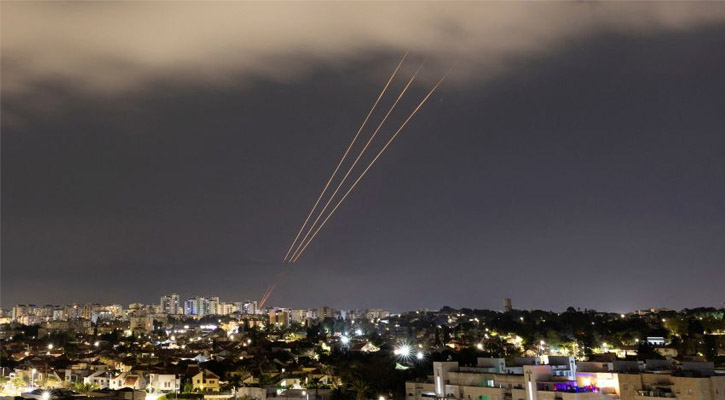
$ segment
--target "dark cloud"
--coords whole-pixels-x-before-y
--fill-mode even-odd
[[[450,20],[433,24],[458,49],[470,45],[484,56],[498,54],[489,64],[468,61],[457,79],[443,88],[383,157],[280,286],[272,303],[290,305],[386,306],[396,308],[437,307],[443,304],[497,308],[503,296],[512,297],[519,306],[561,309],[569,305],[619,310],[660,305],[676,307],[720,304],[725,254],[725,169],[723,45],[725,32],[716,3],[594,6],[560,4],[540,17],[518,6],[488,16],[503,33],[512,24],[524,31],[482,42],[475,20],[490,12],[431,11],[412,17],[391,13],[412,29],[438,13]],[[278,262],[330,171],[409,38],[398,42],[384,24],[379,35],[362,25],[341,29],[357,19],[350,16],[329,24],[342,30],[341,39],[320,28],[307,48],[285,39],[311,23],[303,17],[288,31],[275,24],[275,42],[258,43],[259,53],[247,51],[250,64],[271,57],[295,61],[284,74],[251,68],[232,59],[203,53],[225,45],[230,53],[253,38],[229,35],[233,19],[193,30],[200,38],[178,44],[170,32],[166,42],[142,33],[158,17],[147,4],[144,18],[132,7],[114,15],[88,14],[120,3],[44,7],[12,3],[10,13],[3,4],[3,68],[25,56],[27,71],[3,73],[2,302],[151,301],[163,293],[216,294],[228,299],[256,298],[285,266]],[[42,52],[48,34],[4,23],[11,16],[56,15],[48,31],[62,33],[55,46],[84,43],[66,58]],[[72,35],[90,31],[89,25],[111,29],[87,42]],[[173,60],[200,67],[200,76],[180,73]],[[419,46],[420,53],[443,54],[444,45]],[[118,19],[134,22],[124,37]],[[492,67],[496,77],[489,70],[476,74],[475,65]],[[140,53],[154,58],[139,68]],[[102,74],[123,84],[106,86]],[[204,45],[227,35],[231,42]]]

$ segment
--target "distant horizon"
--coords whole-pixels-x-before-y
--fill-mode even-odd
[[[335,310],[347,311],[352,310],[379,309],[398,314],[402,313],[420,311],[428,311],[432,312],[439,311],[446,307],[459,310],[464,309],[503,312],[503,307],[497,308],[443,305],[436,308],[424,307],[405,309],[398,309],[382,306],[354,307],[339,307],[332,304],[326,304],[311,306],[301,306],[268,304],[262,309],[275,308],[304,309],[310,310],[325,307],[329,307]],[[725,309],[725,302],[718,305],[711,305],[689,306],[677,308],[662,306],[655,306],[643,307],[626,310],[609,310],[573,305],[568,306],[562,309],[528,308],[517,308],[514,303],[512,311],[520,311],[531,312],[535,311],[554,312],[561,313],[572,307],[578,311],[592,311],[617,314],[626,313],[634,313],[638,311],[649,311],[653,309],[660,311],[672,311],[679,312],[687,310],[704,308]],[[160,299],[154,302],[133,301],[127,302],[109,302],[87,301],[65,302],[21,302],[7,306],[3,304],[0,308],[7,310],[17,305],[52,306],[65,306],[89,304],[97,304],[103,306],[120,305],[127,309],[130,304],[140,304],[148,306],[160,304]],[[225,299],[220,297],[220,302],[232,302],[259,301],[251,299],[236,300],[232,299]],[[217,297],[213,296],[194,295],[186,297],[180,295],[181,300],[196,297]],[[172,314],[175,315],[187,315],[192,316],[195,314]],[[210,315],[222,315],[220,314],[207,314]]]

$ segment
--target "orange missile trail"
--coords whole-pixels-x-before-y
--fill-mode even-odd
[[[286,269],[277,275],[277,276],[273,284],[268,287],[258,305],[259,308],[262,308],[263,306],[271,296],[276,287],[285,277],[288,271]]]
[[[276,284],[274,284],[268,288],[267,291],[264,296],[261,300],[259,304],[259,308],[261,309],[269,298],[276,287]]]
[[[316,225],[346,181],[363,155],[382,127],[401,99],[407,91],[426,62],[424,60],[409,80],[385,115],[353,162],[320,212],[295,250],[292,255],[292,260],[296,260],[296,256],[305,242],[313,231]]]
[[[450,70],[433,86],[433,87],[398,129],[386,143],[383,147],[371,161],[352,185],[342,197],[316,230],[303,246],[292,260],[292,263],[296,262],[307,247],[317,235],[334,213],[372,166],[414,116],[446,78]]]
[[[273,283],[270,287],[269,286],[265,294],[260,302],[259,308],[262,308],[273,292],[277,285],[277,283]]]
[[[271,290],[272,286],[273,285],[269,286],[268,286],[259,302],[259,306],[261,309],[261,305],[265,302],[267,297]]]
[[[337,165],[318,197],[312,208],[304,221],[283,259],[284,261],[288,261],[288,258],[291,252],[304,229],[320,202],[347,156],[369,119],[375,109],[407,57],[408,55],[408,51],[406,51],[380,93],[361,125],[356,134],[353,138]]]

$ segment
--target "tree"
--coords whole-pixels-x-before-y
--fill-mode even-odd
[[[77,382],[74,387],[74,390],[78,392],[82,393],[86,395],[86,397],[90,397],[91,392],[92,392],[99,389],[99,388],[96,384],[88,383]]]
[[[21,376],[16,376],[16,377],[12,379],[11,383],[17,388],[25,387],[28,385],[29,381],[28,377],[25,375]]]
[[[356,379],[351,383],[351,388],[356,394],[356,400],[366,400],[366,395],[370,388],[364,380],[360,379]]]

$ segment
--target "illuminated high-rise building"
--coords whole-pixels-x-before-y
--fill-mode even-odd
[[[173,293],[168,295],[162,296],[160,300],[160,311],[163,313],[172,314],[176,314],[179,312],[180,302],[180,298],[178,294]]]

